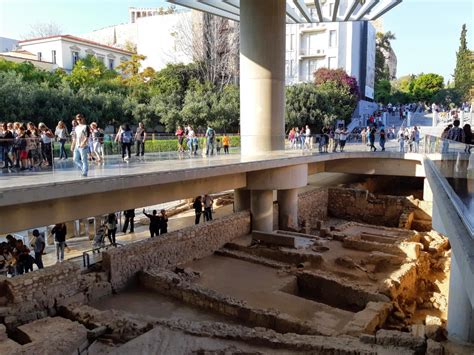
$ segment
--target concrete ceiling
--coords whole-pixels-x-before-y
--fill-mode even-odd
[[[333,15],[330,17],[323,14],[322,7],[326,0],[287,0],[286,11],[287,14],[286,19],[287,24],[302,23],[314,23],[335,22],[358,21],[368,21],[375,20],[402,2],[404,0],[348,0],[348,6],[343,13],[339,7],[342,0],[335,0]],[[166,0],[170,3],[196,10],[209,13],[236,21],[240,21],[240,0]],[[316,9],[312,16],[308,5]]]

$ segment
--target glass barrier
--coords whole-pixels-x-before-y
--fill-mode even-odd
[[[470,229],[474,232],[474,144],[470,144],[428,135],[425,138],[426,142],[425,147],[425,153],[435,167],[435,171],[459,213]]]
[[[178,138],[174,135],[168,135],[148,134],[145,141],[135,141],[123,142],[118,135],[106,134],[102,137],[90,140],[82,153],[88,161],[89,169],[129,165],[175,160],[194,159],[213,156],[235,156],[241,153],[241,144],[254,144],[261,136],[242,136],[235,134],[224,135],[217,132],[213,145],[202,135]],[[51,172],[73,170],[78,171],[74,159],[74,153],[71,149],[71,140],[44,142],[39,138],[31,138],[7,140],[0,138],[0,161],[2,174],[26,174],[30,172]],[[372,145],[369,135],[359,132],[344,135],[338,139],[329,134],[293,135],[286,135],[284,149],[278,153],[299,154],[317,154],[372,151],[377,152],[385,151],[405,153],[417,153],[422,151],[423,139],[411,140],[407,136],[401,140],[396,138],[395,132],[387,131],[386,138],[381,140],[380,132],[376,133]]]

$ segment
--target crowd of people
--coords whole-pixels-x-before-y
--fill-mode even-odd
[[[0,244],[0,274],[7,275],[12,277],[33,271],[33,267],[36,263],[38,269],[43,269],[43,264],[42,257],[46,244],[44,234],[35,229],[33,232],[33,238],[30,246],[27,246],[22,239],[17,239],[10,234],[5,237],[7,241]],[[31,255],[30,247],[35,251],[34,252],[34,256]]]
[[[453,141],[465,144],[464,152],[470,154],[472,148],[474,144],[473,135],[472,129],[470,124],[466,124],[461,128],[460,120],[455,119],[452,124],[447,125],[443,131],[441,137],[443,140],[442,153],[447,153],[449,146],[449,141]]]
[[[194,129],[190,125],[186,125],[184,129],[178,125],[175,135],[178,139],[178,153],[182,154],[187,152],[191,155],[198,156],[199,141]],[[225,134],[220,138],[218,138],[215,130],[210,126],[208,126],[204,135],[206,143],[206,148],[205,155],[210,156],[214,155],[214,149],[216,150],[216,154],[219,155],[222,149],[224,154],[229,154],[230,140],[229,136]]]

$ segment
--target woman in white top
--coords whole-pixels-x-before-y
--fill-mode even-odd
[[[43,157],[43,159],[47,161],[48,165],[51,166],[53,165],[53,158],[52,143],[54,136],[52,132],[44,123],[40,123],[38,129],[39,127],[41,139],[41,145]]]
[[[92,122],[90,126],[91,130],[92,148],[92,150],[91,155],[95,155],[98,163],[102,162],[104,160],[103,145],[102,147],[103,138],[103,134],[99,129],[96,122]]]
[[[55,130],[55,136],[57,140],[60,144],[60,155],[59,159],[61,160],[62,159],[66,160],[68,158],[67,153],[65,149],[65,144],[67,140],[68,135],[68,131],[66,126],[63,121],[59,121],[57,126]]]

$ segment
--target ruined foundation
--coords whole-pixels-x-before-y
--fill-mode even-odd
[[[250,233],[250,213],[244,211],[201,225],[186,228],[163,237],[139,242],[124,247],[105,251],[100,271],[83,271],[68,262],[19,277],[0,280],[0,318],[3,324],[0,330],[0,353],[27,353],[33,349],[43,354],[78,353],[101,354],[108,353],[128,354],[136,352],[177,354],[190,353],[222,354],[227,353],[275,354],[302,353],[337,354],[443,354],[447,303],[445,290],[449,270],[450,254],[448,239],[431,230],[427,204],[413,197],[374,195],[366,191],[350,188],[320,188],[300,193],[298,203],[299,231],[275,231],[271,233]],[[68,328],[68,337],[55,348],[43,340],[62,333]],[[150,304],[150,310],[140,306]]]

